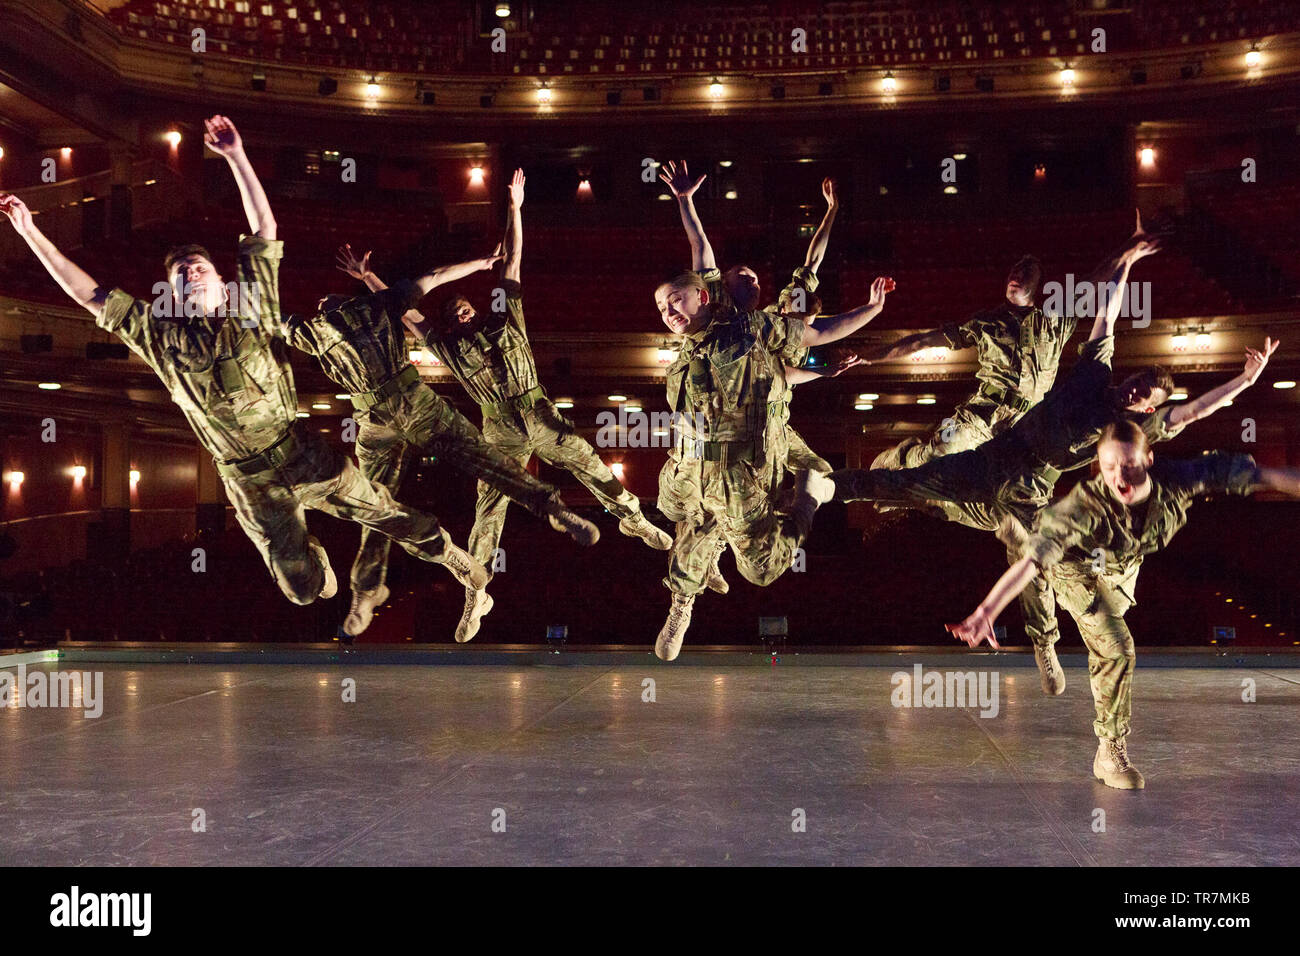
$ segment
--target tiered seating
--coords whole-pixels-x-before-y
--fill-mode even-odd
[[[1300,204],[1300,183],[1271,187],[1253,183],[1217,188],[1203,193],[1196,199],[1226,227],[1246,239],[1253,252],[1277,264],[1292,279],[1300,280],[1300,228],[1295,213]]]
[[[1089,53],[1092,28],[1106,28],[1108,53],[1124,53],[1252,39],[1300,29],[1300,7],[1263,0],[1234,0],[1226,4],[1204,0],[1175,4],[1144,0],[1114,11],[1091,11],[1069,0],[1045,0],[1023,5],[942,1],[928,3],[850,1],[827,4],[804,2],[699,5],[672,1],[646,5],[612,4],[600,1],[534,5],[535,20],[524,29],[517,26],[506,53],[494,54],[479,32],[497,24],[475,24],[471,4],[444,0],[370,3],[360,0],[131,0],[109,14],[128,36],[189,46],[194,26],[207,30],[213,53],[326,66],[425,72],[642,75],[794,69],[843,69],[1072,56]],[[792,29],[807,30],[807,54],[791,52]]]

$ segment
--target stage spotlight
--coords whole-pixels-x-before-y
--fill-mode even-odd
[[[1296,387],[1296,382],[1291,380],[1280,380],[1273,383],[1273,387],[1276,389],[1292,389]]]
[[[1075,80],[1075,73],[1072,68],[1066,67],[1061,70],[1058,74],[1062,87],[1068,89],[1073,87]]]
[[[1196,337],[1196,346],[1198,350],[1208,350],[1211,345],[1211,334],[1207,332],[1199,332]]]
[[[311,408],[318,410],[327,410],[331,408],[331,405],[328,403],[322,402],[312,403]]]
[[[1140,161],[1142,166],[1146,168],[1154,167],[1155,163],[1155,150],[1150,147],[1143,147],[1140,152]]]
[[[476,186],[481,186],[484,182],[484,171],[481,165],[477,165],[472,166],[469,172],[470,184]]]
[[[1188,336],[1179,330],[1172,338],[1172,350],[1176,352],[1185,352],[1188,346]]]
[[[265,91],[267,87],[266,75],[261,71],[255,71],[252,76],[251,81],[251,88],[256,91]]]
[[[716,99],[722,98],[725,92],[725,88],[721,81],[715,76],[711,82],[708,89],[711,98]]]
[[[858,396],[858,402],[873,402],[879,399],[879,393],[860,393]]]
[[[935,397],[927,396],[923,396],[916,399],[916,404],[921,405],[931,405],[935,404],[937,400]]]
[[[895,93],[897,89],[897,81],[891,72],[886,72],[881,82],[881,88],[884,93],[889,94]]]
[[[295,413],[297,418],[305,418],[310,417],[308,412],[303,411],[299,411]]]
[[[335,78],[326,76],[320,79],[318,85],[318,93],[322,96],[328,96],[334,94],[338,88],[338,84]]]
[[[38,388],[43,390],[52,391],[61,389],[61,384],[56,382],[42,382],[38,384]]]
[[[854,410],[865,411],[872,410],[874,406],[871,403],[859,402],[854,405]]]
[[[182,139],[182,134],[176,130],[171,130],[166,133],[164,137],[171,147],[174,149],[178,147]]]
[[[87,471],[86,467],[82,465],[73,466],[72,473],[73,478],[77,481],[82,481],[86,477]]]
[[[734,200],[738,198],[738,194],[736,190],[729,190],[724,194],[724,198],[728,200]]]
[[[947,195],[956,195],[958,192],[958,187],[952,184],[945,186],[943,192]]]
[[[8,475],[8,483],[11,487],[11,489],[16,489],[21,486],[25,478],[25,474],[21,471],[11,471]]]
[[[495,15],[502,20],[510,17],[511,9],[508,3],[497,3],[495,7]]]
[[[367,99],[376,99],[382,94],[382,88],[378,82],[376,77],[371,76],[365,87],[365,95]]]
[[[624,476],[624,466],[622,462],[614,462],[609,466],[612,473],[615,477],[621,481]]]
[[[72,152],[72,147],[66,146],[62,147],[60,151],[62,159],[67,160],[71,158]]]
[[[538,103],[542,105],[547,105],[551,103],[552,99],[552,90],[546,82],[543,82],[536,92]]]
[[[1251,50],[1245,54],[1245,63],[1247,67],[1253,69],[1259,67],[1261,63],[1262,56],[1259,50],[1252,46]]]
[[[967,159],[967,153],[962,152],[952,154],[952,158],[957,161],[963,161]]]
[[[717,164],[723,168],[729,168],[733,165],[733,161],[729,160],[722,160]]]
[[[132,486],[136,485],[140,482],[141,476],[141,472],[136,469],[131,469],[129,473],[129,481]]]
[[[627,396],[620,393],[615,393],[607,396],[607,397],[610,402],[621,403],[627,401]]]
[[[574,407],[574,401],[570,398],[559,398],[554,401],[555,407],[559,409],[570,409]]]

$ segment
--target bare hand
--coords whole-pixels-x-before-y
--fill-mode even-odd
[[[345,244],[338,249],[336,263],[338,268],[354,278],[363,281],[366,274],[370,273],[369,262],[371,252],[367,251],[361,259],[357,259],[351,249],[349,244]]]
[[[1251,384],[1255,383],[1267,364],[1270,357],[1276,350],[1280,344],[1280,340],[1275,343],[1270,337],[1266,337],[1264,352],[1250,348],[1246,349],[1246,360],[1244,368],[1244,373]]]
[[[206,130],[204,140],[206,146],[221,155],[228,157],[237,155],[243,151],[242,139],[233,122],[223,115],[215,115],[204,121]]]
[[[885,295],[889,292],[893,291],[896,286],[893,278],[883,277],[879,277],[874,280],[871,289],[871,294],[867,305],[872,308],[878,308],[883,306]]]
[[[510,204],[515,208],[521,208],[524,200],[525,184],[525,178],[522,169],[516,169],[514,173],[510,184],[508,188]]]
[[[480,270],[486,270],[491,269],[496,263],[504,259],[503,243],[498,243],[493,252],[488,256],[480,260]]]
[[[23,201],[14,195],[0,193],[0,208],[20,235],[28,235],[34,227],[33,219],[30,211]]]
[[[691,197],[708,175],[702,175],[692,182],[685,160],[682,160],[679,168],[672,160],[667,164],[666,171],[660,173],[659,179],[667,185],[675,197],[679,199]]]
[[[827,370],[822,374],[826,377],[837,377],[848,369],[860,364],[864,364],[864,360],[856,354],[852,354],[841,358],[833,365],[827,368]]]
[[[944,626],[956,638],[965,642],[973,649],[986,639],[992,649],[1000,649],[992,625],[992,621],[982,609],[978,609],[959,624],[948,624]]]
[[[1139,209],[1135,213],[1135,230],[1129,240],[1127,255],[1130,262],[1135,262],[1140,259],[1160,251],[1161,241],[1158,236],[1145,230]]]
[[[822,181],[822,194],[827,203],[828,207],[833,209],[838,207],[838,200],[835,194],[835,182],[832,178],[828,177]]]

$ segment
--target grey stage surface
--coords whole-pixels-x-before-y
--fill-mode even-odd
[[[84,649],[44,663],[25,655],[27,671],[102,670],[103,715],[89,719],[80,708],[0,707],[0,865],[283,864],[292,865],[755,864],[1294,865],[1300,862],[1300,673],[1286,657],[1139,659],[1131,754],[1149,781],[1145,793],[1111,791],[1092,779],[1092,706],[1082,656],[1063,656],[1069,684],[1063,698],[1045,698],[1028,655],[922,654],[769,662],[757,654],[709,655],[687,646],[679,663],[667,666],[645,653],[475,658],[459,653],[454,667],[330,662],[334,651],[306,663],[154,664]],[[892,675],[918,661],[932,670],[998,671],[999,712],[983,719],[978,707],[902,708],[891,704]],[[344,678],[356,679],[356,702],[342,701]],[[1257,701],[1242,702],[1244,678],[1255,681]],[[796,808],[806,814],[806,832],[792,832]],[[643,702],[645,678],[654,679],[655,702]],[[206,816],[206,833],[191,829],[197,808]]]

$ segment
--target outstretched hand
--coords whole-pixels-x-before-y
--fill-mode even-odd
[[[1145,257],[1159,252],[1161,248],[1161,239],[1159,235],[1147,231],[1143,225],[1140,210],[1135,210],[1135,229],[1129,240],[1127,254],[1131,263]]]
[[[822,194],[829,208],[838,208],[838,199],[835,193],[835,182],[832,178],[828,177],[822,181]]]
[[[0,209],[7,217],[17,232],[21,235],[27,235],[34,227],[32,215],[26,204],[15,195],[0,193]]]
[[[954,637],[967,643],[969,647],[974,648],[987,639],[988,644],[995,649],[1000,649],[993,627],[992,621],[983,610],[979,608],[959,624],[948,624],[944,626]]]
[[[365,275],[370,272],[369,265],[370,251],[367,252],[358,260],[348,244],[345,244],[338,249],[336,261],[337,267],[355,279],[364,280]]]
[[[497,263],[504,259],[504,244],[499,242],[492,253],[480,260],[480,270],[485,270],[490,269]]]
[[[1252,348],[1247,348],[1244,372],[1250,383],[1254,384],[1266,366],[1270,357],[1276,350],[1280,344],[1280,340],[1275,343],[1270,337],[1266,337],[1263,352]]]
[[[667,185],[677,199],[691,197],[708,175],[702,174],[698,179],[692,180],[687,168],[686,160],[681,160],[680,167],[674,162],[669,160],[665,172],[660,173],[659,179]]]
[[[521,208],[524,201],[525,189],[525,177],[522,169],[515,169],[511,182],[508,187],[509,201],[514,208]]]
[[[875,308],[883,306],[885,295],[897,288],[893,279],[888,277],[877,277],[872,284],[870,297],[868,301],[869,307]]]
[[[233,122],[227,117],[223,115],[216,115],[204,121],[205,129],[204,143],[208,148],[221,155],[229,157],[239,154],[243,150],[242,139]]]
[[[835,363],[827,368],[822,374],[826,377],[837,377],[845,371],[857,365],[864,364],[864,360],[858,354],[851,354],[839,358]]]

